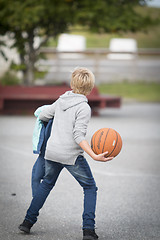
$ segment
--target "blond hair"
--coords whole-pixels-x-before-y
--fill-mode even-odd
[[[71,83],[71,87],[74,93],[82,94],[84,95],[88,95],[92,90],[94,86],[95,80],[94,74],[88,69],[83,67],[78,67],[72,72]]]

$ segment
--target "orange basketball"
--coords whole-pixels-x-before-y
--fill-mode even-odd
[[[122,140],[120,135],[118,132],[111,128],[104,128],[97,130],[93,135],[91,141],[91,147],[95,154],[99,154],[108,151],[108,154],[104,157],[113,157],[117,156],[120,152],[122,147]]]

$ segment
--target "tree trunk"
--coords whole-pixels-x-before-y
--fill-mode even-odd
[[[24,85],[31,86],[29,85],[33,85],[34,79],[34,68],[32,64],[28,64],[26,67],[26,69],[23,73],[23,79]]]
[[[36,61],[36,50],[35,50],[33,45],[34,43],[34,36],[33,31],[29,31],[31,32],[28,32],[28,42],[26,44],[26,48],[25,46],[26,51],[25,62],[26,68],[24,72],[23,73],[23,81],[25,85],[33,85],[34,81],[34,65]]]
[[[23,74],[23,84],[27,86],[28,85],[32,85],[34,82],[34,72],[35,68],[34,65],[38,58],[39,52],[40,47],[47,42],[49,38],[49,34],[46,36],[40,44],[38,48],[35,49],[34,46],[34,30],[30,30],[27,34],[28,36],[27,41],[24,38],[22,42],[23,35],[20,33],[20,37],[19,37],[21,45],[19,46],[21,46],[19,50],[20,54],[21,65],[26,67],[22,70]]]

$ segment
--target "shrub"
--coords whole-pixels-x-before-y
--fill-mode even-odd
[[[4,86],[11,85],[16,85],[20,84],[20,79],[13,73],[9,71],[7,71],[0,79],[0,84]]]

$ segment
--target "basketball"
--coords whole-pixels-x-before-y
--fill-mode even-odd
[[[91,139],[91,147],[94,153],[96,154],[100,154],[104,152],[108,151],[108,154],[104,156],[107,157],[113,157],[117,156],[120,152],[122,147],[122,140],[120,135],[118,132],[111,128],[102,128],[98,130],[93,134],[93,135]]]

